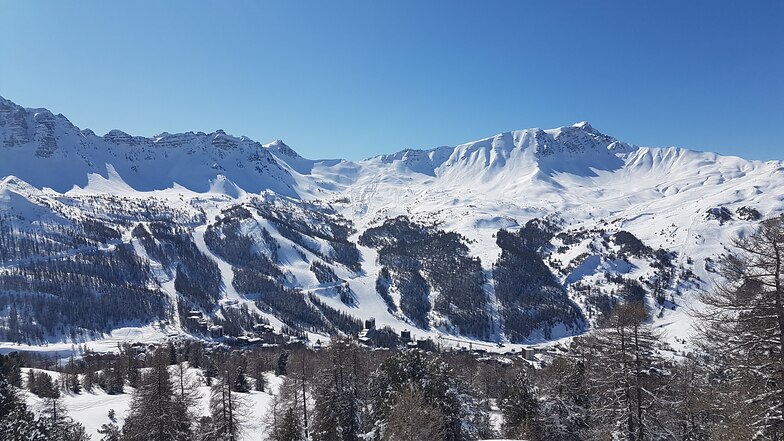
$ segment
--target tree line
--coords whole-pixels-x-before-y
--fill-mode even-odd
[[[612,440],[638,441],[679,440],[784,440],[784,268],[784,217],[763,221],[755,232],[735,241],[735,251],[721,260],[722,282],[699,298],[706,307],[697,312],[698,331],[690,353],[675,352],[651,324],[650,311],[642,300],[631,295],[615,305],[590,332],[543,354],[533,363],[516,354],[497,356],[466,351],[372,350],[336,337],[326,350],[268,348],[246,351],[231,351],[191,341],[140,350],[125,344],[114,354],[86,354],[67,363],[58,379],[35,371],[25,379],[22,369],[45,361],[18,355],[0,357],[0,433],[6,439],[84,439],[83,430],[51,401],[34,415],[21,397],[22,386],[45,399],[56,401],[57,389],[65,387],[73,393],[80,388],[103,387],[109,393],[133,393],[132,405],[122,428],[111,415],[101,433],[105,440],[241,440],[248,418],[265,418],[269,439],[276,441],[327,440],[472,440],[502,436],[510,439],[587,441]],[[268,374],[282,377],[266,415],[251,415],[245,399],[251,389],[265,389]],[[195,380],[188,369],[199,369],[211,397],[208,415],[201,415],[194,404]],[[492,414],[500,415],[500,425],[492,424]]]

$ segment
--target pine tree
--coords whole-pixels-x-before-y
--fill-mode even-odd
[[[275,374],[279,376],[286,375],[287,371],[287,365],[289,356],[287,352],[280,352],[279,356],[277,361]]]
[[[15,388],[8,383],[7,379],[4,375],[0,374],[0,434],[4,441],[47,441],[49,438],[46,426],[28,409],[24,399]]]
[[[586,371],[584,361],[576,359],[574,353],[564,357],[553,359],[548,366],[533,372],[533,380],[539,401],[540,431],[540,438],[555,441],[579,441],[587,426],[588,399],[589,395],[586,383]]]
[[[77,394],[81,393],[82,387],[79,378],[76,365],[74,359],[72,355],[66,368],[67,370],[65,382],[66,389],[73,393]]]
[[[502,397],[499,403],[500,410],[503,416],[503,422],[502,429],[505,437],[511,438],[530,439],[535,439],[539,431],[539,403],[532,393],[527,375],[524,371],[520,371],[512,383],[507,386],[506,392]]]
[[[385,421],[382,440],[389,441],[421,440],[436,441],[444,440],[446,423],[443,412],[437,407],[427,401],[423,393],[415,386],[411,385],[400,392]]]
[[[7,375],[8,383],[13,386],[18,388],[22,388],[22,377],[21,366],[19,360],[13,359],[9,365]]]
[[[58,398],[60,395],[59,386],[48,373],[44,372],[34,373],[31,369],[28,374],[28,386],[31,392],[42,398]]]
[[[242,369],[238,369],[235,375],[234,374],[234,379],[232,387],[233,391],[240,393],[248,393],[250,390],[250,386],[247,377]]]
[[[255,380],[255,390],[259,392],[264,392],[268,382],[264,371],[260,369],[257,372]]]
[[[101,441],[121,441],[122,432],[119,427],[117,423],[115,412],[113,409],[109,409],[108,415],[109,423],[105,423],[98,429],[98,433],[102,435]]]
[[[83,425],[72,420],[68,415],[63,403],[62,397],[46,397],[42,403],[41,414],[42,414],[41,421],[44,425],[48,434],[48,439],[52,441],[86,441],[90,438],[87,434]]]
[[[83,376],[83,388],[91,393],[93,389],[96,382],[96,372],[92,368],[88,367]]]
[[[168,347],[169,353],[169,365],[174,365],[178,363],[178,357],[176,347],[175,347],[173,342],[170,342]]]
[[[293,407],[289,407],[285,412],[281,421],[275,428],[272,435],[273,441],[302,441],[305,439],[302,433],[302,431],[299,418]]]
[[[298,422],[297,427],[299,427],[301,432],[300,437],[305,438],[303,425],[304,417],[303,413],[304,407],[302,401],[300,382],[288,376],[279,386],[270,404],[270,411],[266,417],[266,423],[269,430],[270,437],[274,438],[275,434],[280,432],[281,426],[286,419],[286,413],[291,409]]]
[[[35,373],[32,368],[27,371],[26,381],[27,389],[32,393],[37,395],[36,390],[36,384]]]
[[[123,375],[123,370],[117,366],[113,366],[102,374],[103,387],[107,394],[112,395],[120,394],[124,393],[125,379]]]
[[[371,405],[371,419],[381,422],[385,422],[399,393],[410,387],[417,387],[428,402],[440,410],[444,417],[444,441],[455,441],[476,437],[483,428],[486,420],[484,412],[471,397],[466,388],[459,380],[449,366],[436,356],[426,355],[418,351],[407,351],[397,353],[385,360],[373,374],[369,388],[373,398]]]
[[[358,439],[360,422],[360,410],[362,406],[358,398],[356,379],[353,373],[350,354],[351,348],[349,343],[337,339],[332,342],[329,353],[331,365],[317,377],[313,391],[313,398],[315,402],[312,427],[313,439],[319,441],[353,441]]]

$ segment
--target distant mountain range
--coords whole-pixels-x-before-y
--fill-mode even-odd
[[[280,140],[267,144],[217,131],[138,137],[114,129],[101,137],[45,109],[24,108],[0,97],[0,332],[1,340],[34,343],[98,338],[120,328],[139,328],[161,337],[182,332],[205,339],[219,338],[186,317],[197,309],[212,326],[222,325],[226,336],[240,336],[262,323],[293,335],[357,334],[372,316],[380,328],[438,339],[446,345],[479,340],[511,344],[544,342],[584,332],[617,302],[643,296],[653,318],[676,345],[689,330],[688,307],[694,305],[694,292],[712,287],[718,262],[731,237],[750,231],[759,219],[784,213],[784,161],[753,161],[678,148],[639,147],[603,134],[585,122],[550,130],[532,129],[515,131],[452,147],[403,151],[359,161],[305,159]]]

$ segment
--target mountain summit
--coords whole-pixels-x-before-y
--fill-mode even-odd
[[[784,162],[760,162],[677,148],[640,147],[616,139],[583,122],[554,129],[522,129],[451,147],[402,151],[358,161],[305,159],[280,139],[266,145],[219,130],[140,137],[113,130],[102,137],[46,110],[25,108],[0,98],[0,296],[32,319],[23,338],[37,342],[102,337],[127,324],[138,330],[164,319],[177,332],[208,339],[224,338],[201,325],[222,326],[228,336],[240,337],[257,325],[271,326],[278,332],[315,339],[337,333],[357,335],[366,318],[397,332],[407,328],[424,337],[516,344],[543,342],[584,332],[614,304],[630,296],[644,299],[652,318],[674,337],[688,333],[690,320],[683,312],[695,293],[713,286],[716,266],[730,237],[751,231],[760,219],[783,213]],[[187,319],[194,310],[204,318],[200,321]]]

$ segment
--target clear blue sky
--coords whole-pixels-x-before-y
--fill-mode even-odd
[[[587,119],[599,130],[634,144],[660,146],[674,145],[760,159],[784,159],[784,1],[361,1],[252,1],[242,2],[106,1],[0,1],[0,95],[28,107],[47,107],[100,134],[114,128],[141,135],[192,130],[212,131],[219,128],[265,142],[281,138],[307,158],[342,157],[357,159],[410,147],[421,148],[456,144],[511,130],[532,127],[551,128]]]

